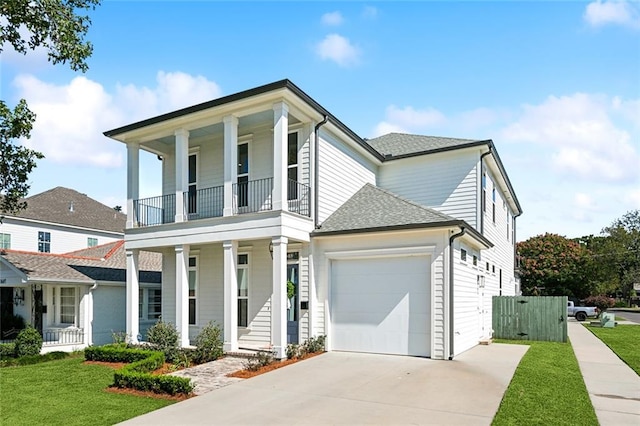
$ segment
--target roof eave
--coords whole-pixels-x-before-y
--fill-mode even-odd
[[[384,162],[414,157],[438,153],[451,151],[492,144],[492,140],[480,140],[478,141],[474,141],[464,144],[444,147],[433,149],[421,151],[398,155],[390,155],[384,156]]]
[[[513,215],[517,217],[521,215],[523,211],[514,189],[507,174],[506,170],[500,158],[496,148],[492,140],[489,140],[489,147],[491,154],[494,158],[500,172],[503,178],[512,197],[514,203],[518,211]]]

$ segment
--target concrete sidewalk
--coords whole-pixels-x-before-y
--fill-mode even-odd
[[[602,426],[617,425],[640,425],[640,377],[601,341],[581,324],[574,321],[568,321],[568,334],[572,345],[590,397],[599,421]]]
[[[517,366],[528,347],[523,345],[493,344],[488,346],[477,346],[450,361],[439,361],[415,357],[331,352],[246,380],[241,381],[190,399],[126,421],[127,425],[228,425],[235,424],[250,425],[385,424],[490,425]]]

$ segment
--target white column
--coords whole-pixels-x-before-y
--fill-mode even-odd
[[[139,144],[136,142],[127,142],[127,203],[126,210],[127,214],[126,229],[133,228],[137,223],[137,212],[134,211],[134,200],[139,199]]]
[[[286,297],[287,293],[286,286],[287,258],[287,250],[288,238],[280,236],[272,238],[273,250],[273,272],[271,308],[271,341],[276,358],[281,359],[286,358],[287,335],[287,321],[286,312],[287,308]]]
[[[126,333],[130,342],[133,343],[138,343],[139,327],[139,273],[138,260],[139,250],[127,250],[126,255]]]
[[[189,132],[184,129],[175,130],[175,157],[176,165],[175,170],[176,174],[175,179],[176,201],[176,211],[175,222],[184,222],[187,218],[183,194],[188,192],[188,168],[189,146]]]
[[[238,350],[237,319],[238,300],[237,296],[238,292],[237,287],[237,257],[238,241],[223,241],[224,257],[224,290],[223,294],[224,302],[224,339],[223,350],[226,352],[234,352]]]
[[[238,133],[238,118],[232,115],[223,118],[224,128],[224,203],[223,216],[229,216],[233,215],[233,201],[234,197],[233,190],[233,185],[237,180],[238,161],[237,157]]]
[[[176,265],[176,276],[175,280],[176,296],[175,302],[176,304],[176,328],[179,334],[179,343],[181,347],[189,346],[189,325],[188,296],[189,286],[188,267],[189,255],[189,245],[180,245],[175,247]]]
[[[288,210],[287,193],[288,178],[287,167],[288,124],[288,108],[287,104],[283,102],[273,104],[274,116],[274,170],[272,202],[273,210]]]

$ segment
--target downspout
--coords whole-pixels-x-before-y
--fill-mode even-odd
[[[450,263],[449,268],[449,339],[449,355],[448,359],[452,361],[454,354],[454,248],[453,244],[455,239],[463,236],[466,232],[466,228],[462,225],[459,233],[452,235],[449,239],[449,259]]]
[[[483,192],[481,198],[480,221],[480,233],[484,236],[484,215],[486,207],[486,193]],[[492,145],[488,145],[489,150],[481,155],[480,159],[481,169],[481,191],[485,191],[485,189],[482,185],[482,180],[485,175],[484,165],[483,161],[484,157],[492,153]]]
[[[323,120],[317,124],[314,128],[314,228],[317,229],[319,228],[319,211],[318,207],[319,197],[319,190],[318,192],[319,184],[319,131],[320,127],[327,123],[328,119],[328,115],[324,115]]]

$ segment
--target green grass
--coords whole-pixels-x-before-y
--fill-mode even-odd
[[[569,343],[510,341],[497,340],[497,342],[506,343],[528,344],[530,347],[522,359],[503,398],[498,411],[493,420],[493,425],[562,425],[567,424],[586,425],[598,425],[598,421],[580,371],[572,348]]]
[[[610,348],[628,365],[640,376],[640,326],[636,325],[619,325],[613,328],[590,327],[586,327]]]
[[[110,425],[157,409],[172,403],[174,401],[105,392],[105,390],[113,381],[113,369],[104,366],[83,364],[83,358],[76,357],[26,366],[0,368],[0,425],[33,425],[37,424],[58,425]]]

